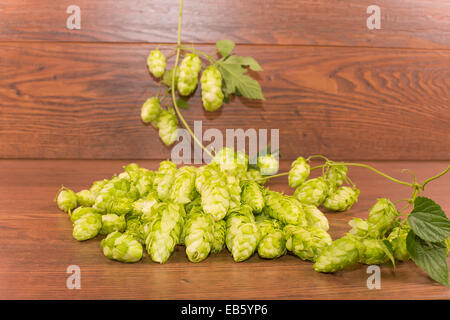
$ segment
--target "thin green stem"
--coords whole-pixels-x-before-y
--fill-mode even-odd
[[[199,55],[203,56],[208,59],[211,63],[215,63],[216,61],[212,56],[207,54],[207,53],[201,51],[193,48],[187,47],[183,45],[179,45],[180,50],[189,51],[193,53],[195,53]]]
[[[198,139],[192,131],[182,115],[180,111],[176,101],[175,84],[175,80],[176,72],[173,72],[172,76],[171,91],[174,108],[179,118],[194,140],[211,158],[213,157],[211,153]],[[182,14],[183,0],[180,0],[179,16],[178,27],[177,46],[176,53],[176,58],[174,68],[176,70],[179,61],[181,45],[181,30]]]
[[[318,155],[313,155],[309,156],[306,160],[309,160],[315,158],[319,158],[323,159],[327,161],[329,161],[328,158],[324,157],[326,156]]]
[[[432,181],[440,177],[446,173],[450,170],[450,164],[445,170],[435,176],[432,177],[425,180],[421,185],[421,189],[423,190],[426,185],[427,184]]]

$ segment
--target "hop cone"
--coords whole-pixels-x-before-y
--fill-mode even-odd
[[[147,59],[147,65],[150,72],[151,73],[157,78],[159,78],[163,76],[165,70],[166,64],[166,60],[164,55],[157,49],[151,51]]]
[[[277,173],[279,168],[279,163],[277,159],[271,154],[263,156],[259,156],[257,159],[257,165],[260,170],[261,175],[273,175]]]
[[[60,210],[64,211],[65,212],[69,212],[77,207],[77,195],[71,190],[64,188],[58,192],[56,199],[57,204]]]
[[[203,71],[201,78],[202,92],[202,100],[205,110],[210,111],[214,111],[221,107],[223,100],[224,96],[222,90],[222,77],[220,73],[217,68],[211,65]]]
[[[157,126],[159,130],[159,135],[161,139],[166,146],[169,146],[173,144],[177,138],[178,134],[178,119],[173,108],[168,110],[162,110],[160,114],[158,119]]]
[[[73,224],[76,220],[77,220],[81,218],[83,216],[89,213],[98,213],[96,210],[90,207],[79,207],[70,213],[70,218]]]
[[[307,224],[306,217],[300,202],[291,196],[287,196],[278,192],[267,190],[265,193],[265,202],[266,206],[264,210],[269,216],[280,221],[285,224],[290,224],[302,226],[306,226]]]
[[[143,247],[135,238],[128,234],[123,234],[116,231],[109,234],[106,238],[101,241],[101,245],[103,250],[104,255],[110,259],[116,260],[122,262],[128,262],[130,263],[139,261],[142,257],[143,253]]]
[[[231,148],[226,147],[220,150],[214,157],[213,162],[219,165],[221,171],[230,175],[237,176],[244,176],[248,168],[248,156],[244,153],[240,151],[236,152]]]
[[[343,237],[332,242],[332,244],[323,250],[321,254],[316,260],[314,266],[314,270],[318,272],[335,272],[343,269],[359,261],[359,259],[361,248],[361,244],[359,239],[352,235],[347,234],[347,235]]]
[[[327,180],[331,183],[332,189],[335,189],[342,185],[345,182],[348,169],[346,166],[342,165],[335,165],[337,166],[332,166],[327,170],[326,175],[325,174]]]
[[[380,198],[370,210],[369,215],[368,221],[369,225],[369,235],[374,238],[380,238],[389,232],[393,228],[397,221],[399,213],[396,209],[394,204],[389,200],[384,198]]]
[[[177,204],[171,203],[158,203],[151,209],[156,211],[153,215],[153,219],[146,223],[144,228],[145,236],[145,242],[147,251],[153,261],[161,263],[165,263],[173,252],[176,244],[180,243],[180,238],[184,221],[185,212],[183,207]]]
[[[241,203],[241,192],[242,192],[240,184],[239,178],[236,177],[231,175],[226,175],[226,183],[230,197],[230,203],[229,210],[231,210],[235,208],[239,208]]]
[[[344,186],[339,188],[333,193],[328,196],[324,201],[323,206],[327,209],[334,211],[345,211],[351,208],[353,204],[357,202],[360,191],[356,188],[346,187],[348,186]]]
[[[154,181],[159,199],[165,201],[170,199],[170,193],[174,179],[176,171],[176,166],[173,162],[169,161],[163,161],[161,163]]]
[[[184,204],[189,203],[192,199],[194,195],[195,184],[196,176],[196,171],[195,167],[189,166],[185,166],[177,170],[175,174],[170,197],[173,202],[180,204]]]
[[[157,128],[158,118],[162,111],[159,99],[156,97],[152,97],[148,99],[147,99],[142,106],[141,111],[141,118],[143,122],[147,124],[151,123],[153,127]]]
[[[364,264],[371,265],[375,265],[384,263],[388,261],[389,259],[385,252],[384,246],[382,240],[374,239],[365,239],[361,241],[363,246],[362,252],[360,252],[360,262]]]
[[[261,185],[262,185],[267,181],[262,175],[259,170],[253,169],[249,168],[242,177],[243,179],[250,180],[256,180],[257,183]]]
[[[316,259],[332,242],[330,235],[323,229],[317,226],[309,226],[303,227],[291,225],[287,225],[284,229],[287,241],[286,242],[286,248],[303,260],[315,261]]]
[[[102,215],[102,226],[100,232],[100,234],[105,235],[112,233],[112,232],[117,231],[121,232],[125,231],[126,225],[125,216],[119,216],[115,214],[104,214],[106,215]]]
[[[207,258],[211,250],[211,246],[214,240],[214,220],[210,214],[206,214],[197,207],[196,209],[192,210],[187,219],[184,232],[184,241],[186,248],[186,255],[191,262],[199,262]]]
[[[303,157],[299,157],[291,164],[291,168],[289,172],[289,178],[288,176],[289,185],[290,187],[295,188],[299,187],[308,177],[310,173],[310,167],[309,165]]]
[[[219,253],[224,248],[225,244],[226,224],[225,220],[221,220],[219,221],[215,221],[214,226],[214,239],[211,246],[211,253]]]
[[[192,53],[188,53],[183,59],[178,70],[179,70],[178,78],[177,83],[177,88],[181,96],[185,96],[190,95],[195,89],[197,85],[198,81],[198,75],[200,71],[201,67],[201,61],[197,55]]]
[[[404,224],[404,225],[396,227],[392,230],[387,239],[389,240],[392,246],[393,251],[395,259],[402,261],[406,261],[410,259],[410,256],[406,244],[406,239],[409,232],[410,228],[408,224]]]
[[[93,206],[95,202],[95,198],[91,191],[89,190],[82,190],[77,193],[76,194],[77,200],[77,204],[84,207],[89,207]]]
[[[278,258],[286,253],[286,242],[282,228],[281,222],[264,215],[259,215],[256,219],[256,223],[258,228],[261,239],[258,245],[257,250],[258,254],[261,258],[272,259]]]
[[[131,236],[143,245],[145,244],[142,224],[139,217],[128,217],[126,221],[126,225],[125,234],[127,234]]]
[[[202,194],[201,201],[204,212],[212,215],[215,221],[219,221],[225,217],[229,209],[230,205],[230,195],[227,186],[221,183],[217,183],[215,184],[211,184],[204,188]]]
[[[241,199],[242,203],[249,205],[252,209],[254,214],[260,214],[265,205],[265,201],[264,198],[263,189],[257,182],[249,180],[251,181],[246,181],[242,184],[242,188]]]
[[[328,194],[329,189],[329,185],[327,181],[322,177],[312,179],[308,180],[299,186],[295,191],[293,196],[298,200],[304,204],[308,204],[318,206],[324,201]]]
[[[328,231],[329,229],[329,225],[328,220],[326,217],[316,206],[312,205],[304,205],[303,207],[308,225],[311,226],[316,226],[324,230],[324,231]]]
[[[97,236],[102,226],[102,215],[95,213],[87,213],[80,218],[75,221],[73,231],[73,236],[76,240],[81,241],[87,240],[93,238]]]
[[[244,205],[239,209],[231,212],[228,217],[226,223],[227,223],[226,238],[226,246],[231,253],[235,262],[240,262],[249,258],[256,250],[260,237],[251,209],[248,205]]]
[[[366,220],[364,220],[360,218],[353,218],[353,219],[348,222],[348,223],[352,228],[349,232],[350,234],[361,237],[365,237],[368,233],[369,225]]]

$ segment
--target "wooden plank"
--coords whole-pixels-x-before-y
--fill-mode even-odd
[[[265,69],[258,76],[267,100],[263,102],[235,98],[218,112],[208,113],[202,109],[198,91],[190,101],[191,109],[183,112],[191,125],[196,120],[203,120],[203,130],[217,128],[223,131],[227,128],[280,128],[280,145],[283,156],[289,160],[301,154],[325,154],[334,159],[392,159],[437,160],[450,158],[449,118],[450,92],[450,52],[396,49],[340,48],[283,46],[279,47],[242,46],[237,47],[237,54],[254,56]],[[142,124],[140,120],[140,106],[146,98],[156,94],[157,84],[148,74],[145,61],[151,45],[40,43],[8,43],[0,47],[0,158],[162,159],[170,156],[170,149],[163,146],[155,130]],[[201,50],[213,52],[212,46],[198,46]]]
[[[395,272],[390,264],[381,265],[381,290],[368,290],[366,284],[368,275],[364,266],[356,266],[352,269],[334,274],[320,274],[313,271],[312,264],[289,255],[273,261],[260,259],[256,256],[242,263],[234,263],[226,250],[198,264],[187,262],[183,247],[179,247],[166,264],[162,265],[151,262],[148,256],[137,264],[123,264],[109,260],[102,255],[98,238],[80,244],[71,237],[72,226],[66,214],[59,211],[52,200],[59,187],[63,184],[77,191],[88,186],[96,179],[107,178],[120,171],[126,161],[12,160],[0,160],[0,224],[1,228],[0,247],[0,299],[238,299],[450,299],[450,290],[432,281],[413,262],[399,263]],[[333,238],[341,237],[349,228],[347,222],[354,216],[366,218],[368,210],[379,197],[388,197],[395,201],[410,196],[410,189],[391,182],[362,168],[351,168],[349,175],[362,191],[359,201],[349,212],[327,214],[331,227],[330,232]],[[408,168],[415,172],[420,181],[437,173],[447,166],[449,162],[375,162],[369,164],[395,177],[406,180],[410,176],[400,173],[401,169]],[[448,175],[426,186],[424,195],[432,197],[448,214],[450,210],[450,200],[448,194],[450,179]],[[66,290],[66,268],[70,265],[78,265],[81,269],[81,290]],[[268,185],[271,189],[293,193],[287,186],[287,177],[272,180]],[[158,161],[138,161],[141,166],[156,170]],[[290,164],[283,160],[281,167],[285,171]]]
[[[355,0],[344,1],[336,0],[274,0],[268,1],[252,0],[244,1],[206,0],[204,1],[184,1],[183,38],[184,42],[213,43],[223,38],[228,38],[240,43],[262,44],[319,45],[428,48],[450,48],[450,3],[445,0],[380,0],[375,3]],[[176,42],[178,11],[178,0],[151,1],[141,0],[118,1],[112,0],[78,0],[75,4],[81,8],[81,30],[70,30],[66,28],[66,21],[69,16],[65,11],[71,3],[46,0],[29,0],[26,5],[18,4],[15,0],[2,1],[0,25],[0,41],[44,40],[49,41],[85,41]],[[377,4],[381,10],[381,30],[369,30],[366,26],[366,21],[369,16],[366,12],[368,5]]]

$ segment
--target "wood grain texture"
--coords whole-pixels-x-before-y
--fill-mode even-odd
[[[191,126],[194,120],[203,120],[203,130],[217,128],[223,131],[227,128],[279,128],[282,155],[289,160],[301,154],[305,155],[321,153],[337,159],[394,159],[429,160],[450,159],[450,51],[435,51],[392,49],[303,47],[290,46],[276,47],[239,46],[237,54],[254,56],[264,68],[264,72],[255,76],[260,80],[267,101],[261,102],[237,98],[217,112],[207,114],[201,105],[199,89],[190,101],[191,109],[183,112]],[[170,149],[163,146],[155,130],[142,124],[140,120],[140,108],[145,99],[157,93],[157,83],[148,75],[145,60],[153,45],[78,44],[58,43],[9,43],[0,47],[0,158],[162,159],[170,156]],[[199,46],[203,51],[215,52],[212,46]]]
[[[242,263],[234,263],[226,250],[198,264],[188,263],[183,247],[178,247],[167,263],[162,265],[151,262],[147,254],[139,264],[124,264],[112,261],[103,256],[100,247],[100,237],[83,243],[75,241],[71,235],[72,227],[67,215],[59,211],[52,200],[61,183],[77,191],[90,185],[93,180],[110,177],[114,173],[120,172],[126,161],[38,160],[0,160],[0,268],[0,299],[173,299],[450,299],[450,290],[432,281],[417,267],[411,262],[399,263],[395,272],[390,264],[381,265],[381,290],[369,290],[366,286],[367,275],[365,266],[359,266],[334,274],[320,274],[313,271],[312,264],[289,255],[273,261],[260,259],[257,255]],[[396,200],[410,196],[409,188],[395,184],[362,168],[350,168],[350,176],[362,191],[359,201],[349,212],[327,214],[331,227],[330,232],[333,238],[341,237],[349,228],[347,223],[352,216],[364,217],[377,198],[386,197]],[[402,168],[409,168],[417,174],[419,181],[432,176],[447,166],[449,162],[377,162],[369,164],[398,178],[407,180],[409,175],[399,173]],[[446,212],[450,212],[450,200],[447,193],[450,188],[450,175],[427,185],[425,195],[432,196]],[[81,269],[81,290],[66,290],[66,268],[70,265],[78,265]],[[272,180],[268,186],[275,190],[293,193],[287,186],[287,177]],[[137,161],[140,165],[152,169],[158,168],[158,161]],[[284,171],[290,164],[284,160],[281,165]]]
[[[222,38],[228,38],[240,43],[263,44],[362,46],[425,48],[450,48],[450,3],[445,0],[379,0],[374,3],[355,0],[342,1],[338,0],[251,0],[245,1],[235,0],[229,1],[221,0],[191,1],[184,1],[183,32],[184,42],[213,43]],[[2,1],[0,25],[0,41],[20,41],[25,40],[42,41],[89,41],[140,42],[176,42],[178,9],[178,0],[160,0],[156,1],[140,0],[117,1],[113,0],[79,0],[74,3],[81,8],[81,30],[70,30],[66,29],[67,7],[73,3],[45,0],[30,0],[20,4],[13,0]],[[381,8],[381,30],[370,30],[366,27],[367,7],[373,3]]]

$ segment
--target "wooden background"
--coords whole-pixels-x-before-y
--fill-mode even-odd
[[[371,2],[356,0],[340,1],[334,0],[222,1],[195,1],[185,0],[182,39],[200,49],[215,53],[214,41],[227,37],[237,43],[236,53],[255,56],[265,70],[258,75],[267,101],[263,102],[235,99],[218,112],[206,113],[201,106],[198,91],[192,99],[190,111],[182,111],[190,124],[196,119],[204,120],[202,128],[280,128],[280,150],[286,160],[297,156],[321,153],[335,159],[374,160],[446,160],[450,158],[450,2],[446,0],[390,0]],[[163,49],[169,49],[176,40],[178,1],[127,0],[71,1],[28,0],[19,5],[15,0],[3,0],[0,6],[0,158],[85,159],[160,159],[169,157],[171,151],[159,141],[157,132],[141,123],[139,114],[142,103],[157,92],[157,85],[148,74],[145,61],[149,51],[164,42]],[[71,3],[81,7],[81,30],[66,29],[67,8]],[[377,4],[381,9],[381,30],[367,30],[367,6]]]
[[[157,83],[149,76],[146,66],[147,53],[159,44],[167,53],[176,43],[178,0],[73,0],[68,1],[32,0],[1,0],[0,9],[0,299],[136,298],[185,299],[209,298],[222,299],[406,299],[429,298],[450,299],[450,290],[432,281],[413,262],[400,263],[396,271],[388,264],[382,265],[382,290],[368,290],[366,268],[360,267],[330,275],[314,273],[310,263],[288,255],[272,262],[255,257],[236,265],[226,250],[199,264],[188,263],[182,248],[178,248],[166,265],[155,264],[146,256],[141,263],[126,265],[109,260],[100,253],[99,238],[78,244],[71,236],[72,225],[66,215],[58,211],[52,200],[61,183],[77,191],[89,186],[92,181],[110,176],[131,160],[151,169],[157,169],[159,159],[170,158],[170,150],[160,142],[157,132],[140,122],[141,103],[157,92]],[[198,89],[191,101],[191,109],[183,112],[190,125],[195,120],[203,120],[203,128],[276,128],[280,129],[281,167],[285,171],[294,157],[321,153],[335,160],[374,160],[370,164],[402,180],[410,178],[400,169],[409,168],[422,180],[444,170],[450,158],[450,4],[449,0],[270,0],[213,0],[203,1],[185,0],[182,40],[214,55],[216,41],[225,38],[235,41],[237,54],[254,56],[265,70],[257,75],[267,101],[261,102],[237,98],[217,112],[206,113],[201,105]],[[348,212],[328,215],[333,239],[348,231],[347,221],[354,216],[365,218],[376,198],[387,197],[396,200],[409,196],[410,190],[360,168],[352,168],[350,174],[361,190],[360,201]],[[428,186],[425,194],[434,198],[448,214],[450,207],[448,175]],[[67,265],[80,265],[82,272],[82,290],[68,290],[65,285]],[[367,30],[367,7],[373,3],[381,7],[381,30]],[[66,9],[71,3],[81,7],[81,30],[68,30]],[[291,193],[285,177],[268,183],[275,190]]]

